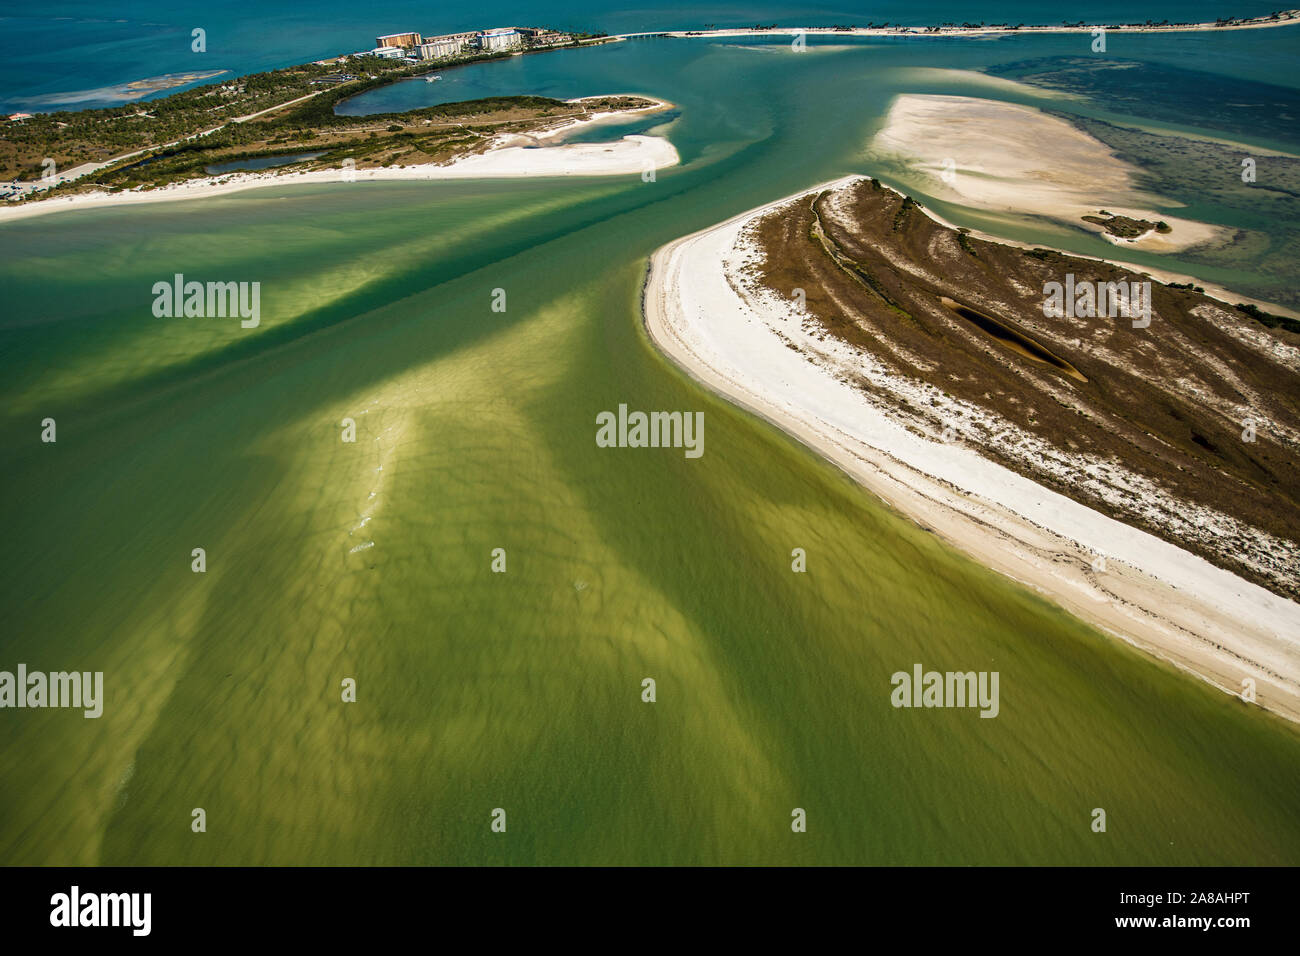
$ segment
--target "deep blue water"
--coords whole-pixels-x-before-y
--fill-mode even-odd
[[[236,76],[372,47],[375,35],[402,30],[436,33],[498,25],[531,24],[611,32],[765,24],[819,26],[888,21],[912,26],[937,22],[1058,22],[1060,18],[1101,22],[1151,20],[1200,21],[1224,15],[1255,16],[1286,6],[1275,0],[1136,0],[1083,0],[1064,11],[1027,0],[946,0],[922,4],[907,0],[834,0],[800,5],[772,0],[696,4],[661,0],[633,8],[606,5],[595,0],[554,0],[548,4],[521,0],[486,0],[472,5],[431,3],[427,0],[319,0],[271,5],[262,0],[226,0],[216,3],[158,0],[107,3],[88,0],[69,0],[21,8],[9,3],[10,15],[0,17],[0,111],[70,109],[121,104],[112,87],[144,78],[202,70],[226,70]],[[206,30],[207,52],[191,52],[191,30]],[[1294,76],[1274,80],[1294,86]]]

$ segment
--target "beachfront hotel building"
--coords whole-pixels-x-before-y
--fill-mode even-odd
[[[424,41],[420,34],[415,32],[406,32],[376,37],[376,48],[395,47],[401,49],[415,49]]]
[[[448,40],[428,40],[418,46],[417,51],[420,59],[434,59],[452,56],[459,53],[462,45]]]
[[[500,28],[484,31],[478,35],[479,48],[486,52],[495,52],[513,48],[522,45],[522,38],[519,32],[514,28]]]
[[[473,32],[460,33],[423,38],[423,42],[417,47],[419,55],[422,59],[433,59],[456,55],[462,52],[466,47],[475,45],[477,34]]]
[[[571,40],[570,36],[543,28],[524,28],[508,27],[426,37],[416,32],[406,32],[376,37],[377,48],[369,54],[395,58],[410,50],[421,59],[429,60],[452,57],[476,48],[488,54],[523,47],[526,38],[535,46],[555,45]]]

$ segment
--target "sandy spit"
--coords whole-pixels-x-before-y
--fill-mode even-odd
[[[994,26],[971,28],[946,27],[936,32],[927,32],[926,28],[917,26],[872,28],[856,27],[845,29],[826,27],[758,29],[750,28],[729,28],[700,31],[674,31],[619,34],[618,38],[660,35],[691,38],[716,38],[746,36],[795,36],[801,34],[812,36],[852,36],[875,37],[899,36],[934,37],[978,37],[1007,34],[1013,35],[1091,33],[1101,24],[1076,26],[1029,25],[1016,29]],[[1137,33],[1174,33],[1271,28],[1300,23],[1300,10],[1281,10],[1279,20],[1251,19],[1239,23],[1220,25],[1213,22],[1202,22],[1163,25],[1123,24],[1105,27],[1108,32]]]
[[[546,145],[552,140],[585,127],[608,123],[624,117],[671,108],[671,104],[661,101],[649,109],[596,114],[587,119],[570,121],[542,133],[498,136],[484,152],[461,156],[449,163],[357,169],[351,171],[351,180],[338,168],[313,171],[234,173],[146,190],[86,193],[0,207],[0,223],[63,211],[204,198],[235,193],[250,189],[300,184],[310,184],[541,177],[634,176],[679,164],[681,158],[670,140],[662,136],[629,135],[610,143],[568,143]]]
[[[797,198],[852,181],[850,176],[765,205],[664,246],[653,254],[644,292],[644,318],[649,337],[665,355],[703,385],[774,424],[845,471],[882,500],[973,559],[1041,593],[1077,617],[1232,694],[1240,695],[1245,678],[1254,679],[1259,706],[1300,722],[1300,606],[1162,540],[1068,499],[982,457],[971,446],[928,440],[902,427],[888,411],[785,344],[795,322],[788,304],[747,300],[728,279],[728,267],[746,257],[740,234],[749,221]]]

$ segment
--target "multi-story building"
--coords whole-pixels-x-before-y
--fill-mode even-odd
[[[423,41],[421,34],[414,32],[404,32],[395,34],[376,37],[376,44],[377,48],[396,47],[400,49],[416,49]]]
[[[465,47],[474,45],[477,34],[473,32],[462,33],[423,38],[423,42],[417,48],[422,59],[433,59],[456,55],[462,52]]]
[[[454,55],[460,51],[460,45],[451,41],[435,40],[427,40],[417,48],[419,57],[425,60],[436,59]]]
[[[515,28],[499,28],[478,33],[478,46],[485,52],[495,52],[509,49],[520,46],[523,38]]]

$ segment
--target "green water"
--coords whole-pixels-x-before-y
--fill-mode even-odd
[[[665,241],[862,165],[863,147],[916,51],[860,49],[795,57],[700,43],[627,45],[615,90],[659,93],[682,109],[670,132],[686,163],[657,177],[532,183],[362,184],[260,190],[235,197],[52,216],[0,227],[3,334],[4,559],[0,668],[103,670],[107,699],[99,721],[65,710],[0,711],[0,861],[7,863],[1294,863],[1300,860],[1300,737],[1295,728],[1135,653],[945,548],[780,433],[705,393],[654,352],[640,326],[639,297],[647,255]],[[192,278],[262,281],[262,325],[242,331],[234,319],[154,319],[150,287],[178,271]],[[705,454],[596,447],[595,415],[624,401],[634,408],[704,411]],[[889,676],[918,662],[931,669],[999,671],[1001,711],[892,709]],[[934,46],[933,60],[1027,56],[1018,48]],[[57,444],[38,441],[44,417],[57,419]],[[492,549],[506,549],[508,573],[490,573]],[[790,572],[794,547],[807,549],[808,573]],[[791,833],[792,808],[808,811],[807,833]],[[207,573],[190,572],[194,547],[207,549]],[[343,417],[358,422],[355,444],[339,440]],[[341,702],[340,681],[356,679],[357,703]],[[493,809],[507,810],[507,832],[490,832]],[[1095,807],[1107,810],[1107,833],[1089,829]],[[657,680],[657,702],[641,702],[644,677]],[[207,833],[191,832],[193,808],[206,810]],[[507,311],[492,312],[493,289],[506,290]]]

